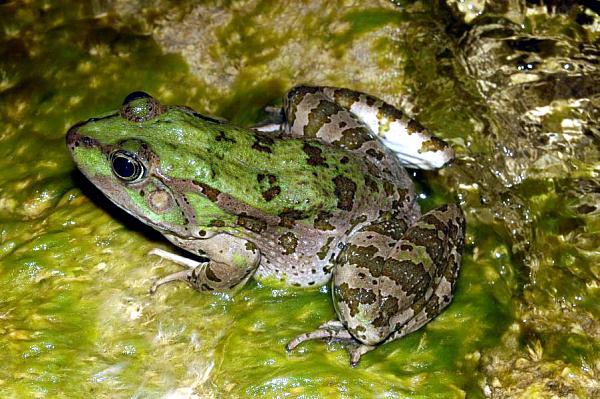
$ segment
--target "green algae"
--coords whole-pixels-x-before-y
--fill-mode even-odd
[[[398,2],[400,9],[370,4],[336,13],[343,1],[322,12],[302,14],[304,29],[290,33],[276,18],[292,11],[271,2],[204,2],[214,7],[231,8],[231,18],[218,29],[206,57],[235,60],[239,67],[225,86],[210,85],[179,55],[166,52],[145,31],[175,4],[155,2],[144,13],[146,20],[123,18],[98,3],[44,2],[0,4],[0,291],[0,362],[0,392],[2,397],[203,397],[380,397],[443,398],[483,397],[489,386],[531,397],[546,395],[549,381],[560,381],[562,392],[586,395],[586,384],[598,363],[598,216],[591,190],[581,190],[597,167],[597,152],[589,149],[576,173],[559,180],[540,174],[515,185],[509,194],[493,195],[497,184],[476,162],[493,152],[489,137],[483,136],[482,104],[471,81],[461,75],[452,42],[433,37],[445,37],[436,27],[436,8],[424,2]],[[143,89],[164,102],[186,104],[248,125],[260,119],[263,106],[273,104],[291,85],[305,81],[357,87],[397,101],[406,93],[421,121],[451,142],[464,158],[444,172],[416,174],[425,210],[453,199],[460,202],[468,216],[467,247],[454,303],[428,327],[366,355],[356,369],[349,368],[347,354],[338,343],[309,342],[290,354],[283,349],[289,339],[335,317],[327,289],[303,291],[252,282],[234,295],[199,294],[183,286],[167,286],[151,297],[147,292],[153,280],[178,268],[147,253],[156,246],[172,251],[161,237],[111,205],[75,171],[64,144],[65,131],[76,122],[117,107],[128,92]],[[288,40],[298,40],[307,47],[321,47],[332,61],[320,61],[317,75],[304,56],[285,50]],[[368,48],[378,69],[358,73],[348,53],[360,44]],[[549,114],[547,125],[560,126],[561,114]],[[182,20],[194,5],[185,3],[176,12]],[[529,240],[522,250],[513,227]],[[555,24],[556,33],[581,34]],[[389,69],[395,72],[373,80],[372,75]],[[308,65],[295,70],[295,55]],[[540,24],[536,17],[526,25],[531,29]],[[522,213],[500,212],[508,207]],[[526,380],[529,385],[513,392]],[[398,29],[407,39],[398,39]]]

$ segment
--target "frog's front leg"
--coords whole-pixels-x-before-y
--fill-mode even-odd
[[[218,291],[231,290],[244,284],[252,275],[260,263],[260,252],[252,242],[225,234],[219,234],[210,238],[204,239],[183,239],[170,235],[165,236],[178,246],[196,254],[200,254],[209,258],[208,262],[200,262],[161,250],[153,249],[150,253],[172,261],[186,267],[187,269],[166,276],[156,281],[149,292],[154,293],[160,286],[173,281],[183,281],[200,291]]]
[[[459,268],[464,241],[465,216],[457,205],[445,205],[424,215],[400,237],[388,233],[399,229],[389,229],[388,222],[376,222],[362,229],[351,237],[336,261],[333,283],[333,300],[340,323],[327,323],[314,333],[304,334],[292,342],[295,347],[305,340],[323,338],[339,338],[348,344],[352,366],[358,362],[361,355],[373,349],[380,343],[392,341],[418,329],[439,314],[450,302]]]

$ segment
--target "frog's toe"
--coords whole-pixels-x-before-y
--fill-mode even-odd
[[[355,341],[354,337],[347,331],[339,321],[334,320],[325,323],[318,328],[318,329],[311,332],[305,333],[298,336],[292,340],[286,345],[286,348],[289,352],[304,342],[311,340],[323,339],[326,340]]]
[[[361,344],[363,345],[358,345],[348,346],[347,350],[350,356],[350,364],[352,367],[356,367],[360,360],[361,356],[371,351],[377,347],[375,346],[367,345]]]
[[[154,282],[150,289],[150,294],[154,294],[160,286],[175,281],[183,281],[189,284],[192,271],[190,270],[184,270],[182,271],[176,272],[159,279]]]

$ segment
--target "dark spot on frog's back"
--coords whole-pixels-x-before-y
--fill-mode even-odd
[[[223,130],[219,130],[215,139],[216,141],[220,142],[220,141],[232,143],[236,143],[236,140],[227,136]]]
[[[267,223],[263,220],[250,216],[245,213],[241,213],[238,217],[237,222],[238,225],[246,229],[256,233],[260,233],[264,231],[267,227]]]
[[[335,187],[334,193],[338,199],[337,203],[337,207],[342,210],[351,211],[353,207],[354,202],[354,198],[357,187],[356,183],[347,177],[341,175],[337,175],[333,180]]]
[[[322,150],[315,146],[305,143],[303,147],[303,151],[308,155],[307,163],[312,166],[321,166],[328,167],[326,160],[322,155]]]
[[[380,192],[379,191],[379,187],[376,181],[371,178],[370,176],[365,174],[364,179],[365,185],[369,188],[371,192],[376,193]]]
[[[201,188],[201,193],[205,195],[210,201],[215,202],[217,201],[218,197],[221,193],[220,191],[207,185],[207,184],[201,182],[193,181],[193,184]]]
[[[281,193],[281,188],[278,186],[274,186],[263,192],[262,193],[263,198],[268,202]]]
[[[254,136],[255,137],[255,141],[252,147],[256,151],[268,153],[272,153],[272,150],[270,146],[274,145],[274,140],[270,137],[266,135],[256,133]]]

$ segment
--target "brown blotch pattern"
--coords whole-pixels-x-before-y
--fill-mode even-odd
[[[362,231],[370,231],[378,233],[385,236],[390,237],[394,240],[400,240],[406,231],[408,227],[406,221],[397,218],[391,220],[372,223],[366,227],[362,228]]]
[[[272,153],[272,150],[270,146],[274,144],[274,140],[270,137],[266,135],[260,134],[255,134],[254,137],[255,137],[255,141],[252,146],[253,149],[262,152],[268,153]]]
[[[407,130],[409,134],[416,133],[420,133],[424,131],[425,131],[425,129],[420,123],[413,119],[410,119],[407,124]]]
[[[237,224],[238,225],[246,229],[256,233],[260,233],[264,231],[267,227],[267,223],[263,220],[250,216],[245,213],[240,213],[242,214],[238,215]]]
[[[415,295],[415,298],[422,298],[427,290],[431,285],[431,277],[421,262],[417,264],[408,260],[404,260],[400,261],[392,258],[388,258],[381,269],[370,269],[373,276],[377,278],[384,276],[395,282],[398,286],[402,287],[407,296]]]
[[[312,166],[321,166],[328,167],[326,160],[322,155],[322,150],[315,146],[305,143],[303,147],[303,151],[308,155],[307,163]]]
[[[337,175],[333,180],[335,186],[334,193],[338,199],[337,204],[337,208],[348,211],[352,210],[354,202],[354,198],[357,187],[356,183],[347,177],[341,175]]]
[[[218,283],[221,282],[222,282],[222,280],[218,278],[216,274],[215,274],[210,266],[209,265],[206,269],[205,276],[206,274],[207,279]]]
[[[396,316],[400,311],[397,298],[391,297],[387,297],[380,303],[379,312],[379,316],[373,320],[372,325],[377,328],[388,326],[390,318]]]
[[[342,132],[342,136],[340,139],[333,142],[335,145],[352,150],[359,149],[365,142],[373,140],[374,138],[371,133],[367,128],[363,127],[356,127],[354,128],[347,129]]]
[[[360,93],[353,90],[348,89],[344,88],[341,88],[334,91],[334,98],[335,102],[345,108],[349,109],[352,105],[360,100]]]
[[[338,301],[342,301],[349,307],[351,316],[353,317],[357,315],[360,310],[359,306],[362,304],[369,305],[375,303],[377,297],[372,289],[358,288],[351,288],[347,283],[343,283],[334,289],[334,293]]]
[[[311,111],[308,117],[308,121],[304,129],[304,137],[315,137],[320,129],[325,125],[331,122],[331,116],[341,111],[338,105],[327,100],[321,100],[317,106],[313,109]]]
[[[329,236],[325,244],[320,248],[319,252],[317,252],[317,255],[320,260],[324,260],[326,257],[330,249],[330,245],[334,238],[332,235],[330,238]]]
[[[247,241],[245,245],[245,249],[254,253],[258,248],[253,242]]]
[[[423,142],[419,151],[420,152],[438,151],[442,151],[448,148],[448,144],[444,141],[434,136],[433,136],[428,139],[428,140]]]
[[[320,211],[317,215],[314,222],[314,228],[319,229],[317,230],[328,231],[333,230],[336,228],[329,222],[329,218],[333,217],[332,216],[332,214],[328,212],[324,211]]]
[[[291,232],[287,232],[279,237],[278,242],[280,246],[284,249],[283,254],[288,255],[293,253],[296,249],[298,242],[298,238]]]
[[[211,220],[209,224],[210,227],[224,227],[225,225],[224,221],[217,219],[213,219],[215,220]]]
[[[224,131],[220,129],[215,139],[217,141],[222,141],[232,143],[236,143],[236,140],[232,138],[227,137]]]
[[[367,155],[368,155],[380,161],[384,158],[384,154],[380,151],[371,148],[366,151]]]
[[[281,193],[281,188],[278,186],[274,186],[263,192],[262,193],[263,198],[268,202]]]
[[[403,112],[391,105],[386,103],[384,103],[380,106],[379,111],[380,115],[392,120],[400,120],[404,117]]]
[[[374,193],[378,193],[379,191],[379,186],[376,181],[369,176],[370,175],[365,174],[364,177],[365,186],[369,188],[370,191]]]
[[[193,184],[200,187],[201,189],[201,193],[205,195],[210,201],[215,202],[217,201],[218,197],[221,193],[220,191],[214,188],[213,188],[206,184],[201,182],[193,181]]]

